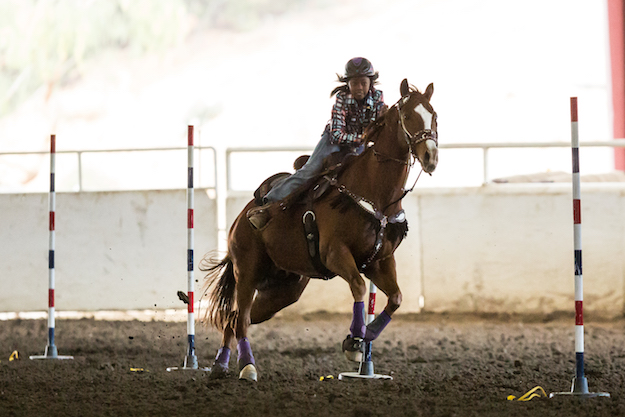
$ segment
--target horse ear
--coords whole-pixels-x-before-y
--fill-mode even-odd
[[[431,98],[434,90],[433,83],[430,83],[426,89],[426,90],[424,94],[428,100],[428,102]]]
[[[400,88],[400,92],[402,97],[404,97],[408,95],[409,93],[409,88],[407,79],[405,77],[401,83]]]

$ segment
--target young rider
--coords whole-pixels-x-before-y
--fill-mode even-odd
[[[332,117],[326,126],[321,138],[307,162],[297,171],[274,186],[264,198],[263,206],[251,208],[247,214],[248,219],[254,228],[259,229],[265,226],[270,219],[269,208],[271,204],[284,199],[294,191],[315,177],[322,171],[324,158],[335,152],[356,153],[361,153],[364,146],[363,132],[366,126],[380,117],[387,107],[384,103],[382,91],[373,88],[379,75],[374,69],[370,61],[360,56],[349,60],[346,65],[344,76],[338,76],[338,80],[343,84],[332,91],[331,96],[336,95],[336,101],[332,110]]]

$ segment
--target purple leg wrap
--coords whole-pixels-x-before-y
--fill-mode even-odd
[[[255,364],[255,362],[249,342],[247,338],[242,338],[238,343],[238,362],[239,368],[243,368],[245,366],[249,364]]]
[[[374,340],[378,337],[391,320],[391,318],[385,311],[381,311],[383,312],[375,318],[370,324],[366,326],[366,333],[364,338],[366,342]]]
[[[215,362],[216,363],[224,365],[228,365],[230,358],[231,350],[227,347],[223,347],[218,350]]]
[[[364,302],[354,302],[353,311],[353,319],[350,328],[351,336],[355,338],[363,338],[365,335],[364,310]]]

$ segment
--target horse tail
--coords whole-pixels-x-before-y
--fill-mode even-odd
[[[199,269],[203,271],[207,272],[203,289],[203,294],[209,294],[209,306],[205,313],[204,322],[210,323],[214,327],[223,331],[227,325],[234,326],[234,321],[236,317],[236,313],[233,308],[236,294],[236,283],[232,260],[228,254],[223,259],[219,260],[214,258],[209,258],[205,257],[200,264]]]

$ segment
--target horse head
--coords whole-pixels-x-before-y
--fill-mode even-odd
[[[435,170],[438,160],[437,115],[430,103],[430,99],[433,93],[433,84],[429,84],[424,94],[420,92],[413,86],[409,86],[407,79],[404,79],[400,86],[401,97],[396,106],[398,114],[398,137],[408,145],[409,152],[419,161],[424,171],[430,174]]]

